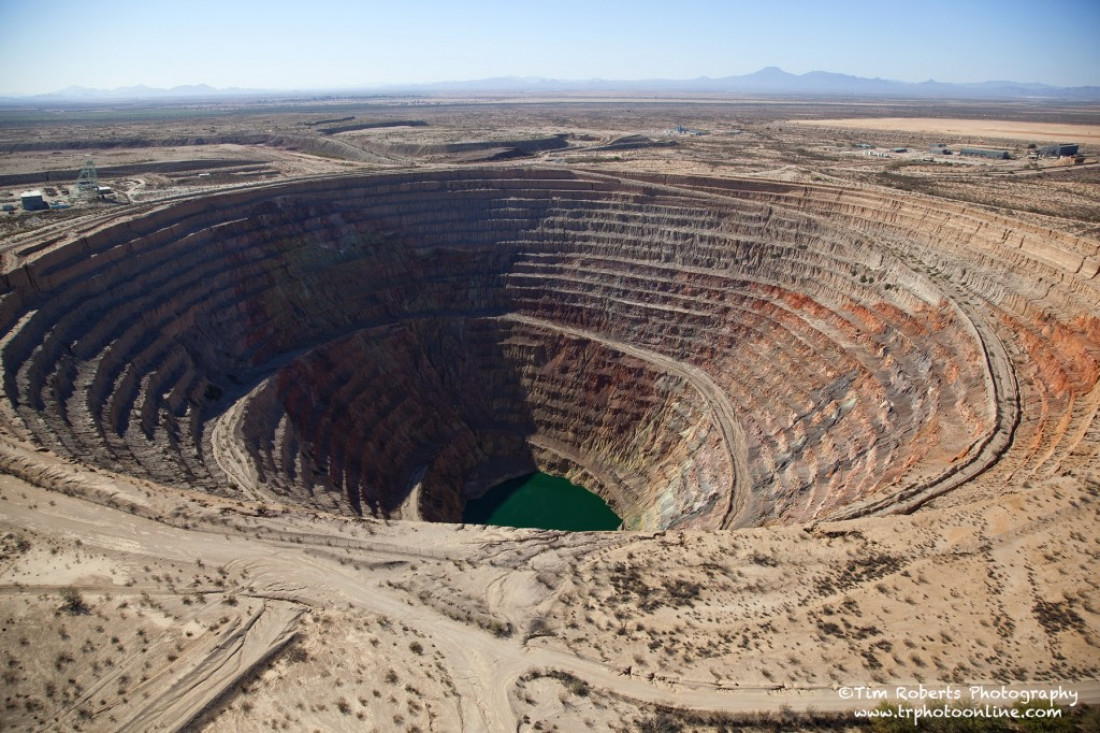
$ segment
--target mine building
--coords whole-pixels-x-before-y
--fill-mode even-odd
[[[22,206],[25,211],[41,210],[48,209],[47,205],[40,190],[25,191],[20,195]]]
[[[1009,152],[1004,150],[997,150],[977,148],[962,148],[959,153],[965,156],[982,157],[994,159],[1002,159],[1007,160],[1011,157]]]
[[[1038,153],[1041,157],[1070,157],[1078,155],[1079,151],[1079,145],[1072,143],[1063,143],[1059,144],[1046,145],[1039,148]]]

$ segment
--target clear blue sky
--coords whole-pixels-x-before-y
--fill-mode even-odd
[[[277,89],[340,88],[413,82],[466,80],[497,76],[538,76],[562,79],[624,79],[717,77],[748,73],[772,64],[794,74],[820,70],[909,81],[1036,81],[1065,86],[1100,85],[1100,0],[850,0],[844,3],[809,0],[634,0],[398,0],[387,2],[252,0],[0,0],[0,95],[44,93],[75,85],[106,89],[139,84],[161,87],[189,84]]]

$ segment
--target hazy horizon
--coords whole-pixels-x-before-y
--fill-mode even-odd
[[[63,0],[44,6],[14,3],[4,8],[5,23],[0,30],[0,58],[8,72],[0,82],[0,96],[53,93],[71,86],[105,89],[144,85],[155,88],[195,85],[274,90],[346,89],[512,77],[538,77],[565,81],[715,78],[748,74],[773,65],[793,74],[823,71],[908,82],[935,81],[961,83],[1006,80],[1066,87],[1100,85],[1100,47],[1089,34],[1100,25],[1100,5],[1090,0],[1052,0],[1048,2],[979,0],[961,5],[945,0],[927,0],[900,7],[861,0],[827,4],[797,0],[760,4],[709,0],[683,5],[646,1],[511,3],[496,0],[461,4],[426,0],[409,9],[382,3],[328,3],[319,12],[282,0],[265,2],[161,4],[124,1],[99,5]]]

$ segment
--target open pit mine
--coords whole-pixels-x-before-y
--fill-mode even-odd
[[[425,172],[327,176],[136,207],[23,236],[5,251],[0,290],[3,470],[37,487],[95,485],[100,504],[111,482],[171,493],[262,522],[271,515],[300,516],[374,534],[347,551],[368,554],[382,537],[398,555],[413,536],[440,549],[437,563],[421,551],[417,574],[387,565],[384,591],[363,559],[357,584],[408,599],[408,617],[455,680],[456,692],[421,685],[442,729],[514,729],[517,721],[568,719],[570,690],[589,716],[669,715],[678,707],[715,713],[765,707],[740,701],[753,690],[815,690],[814,696],[766,700],[830,710],[836,685],[891,680],[1096,680],[1096,583],[1080,577],[1093,545],[1046,534],[1061,515],[1094,536],[1100,431],[1100,253],[1096,242],[978,207],[900,192],[764,181],[526,168],[465,168]],[[623,521],[621,533],[567,535],[460,525],[464,504],[502,481],[537,470],[566,478],[600,495]],[[980,590],[960,590],[966,608],[918,584],[933,575],[940,584],[1016,566],[996,554],[1055,547],[1050,579],[1023,565]],[[237,581],[242,604],[309,604],[319,591],[294,591],[287,571],[265,586],[252,565],[250,581]],[[247,710],[230,703],[241,678],[227,678],[180,720],[248,720]],[[984,652],[946,635],[1001,614],[1013,628],[980,637]],[[276,691],[282,656],[255,655],[253,684]],[[465,669],[448,624],[466,629],[465,648],[485,647],[493,663]],[[892,630],[915,618],[937,630],[910,653]],[[694,652],[661,656],[661,635],[686,623],[678,635]],[[847,601],[866,609],[854,626],[824,622]],[[151,515],[143,520],[182,534],[199,528]],[[1025,504],[1034,490],[1058,505],[1046,511]],[[464,617],[451,606],[468,597],[479,610]],[[488,545],[516,550],[510,559],[486,554]],[[614,616],[617,601],[641,616]],[[91,606],[114,606],[88,589]],[[313,664],[337,664],[314,649]],[[603,648],[585,630],[615,641]]]

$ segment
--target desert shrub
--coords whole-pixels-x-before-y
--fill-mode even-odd
[[[530,622],[528,634],[529,638],[539,636],[548,636],[554,634],[548,622],[542,617],[535,617]]]
[[[84,600],[79,590],[73,586],[64,587],[60,592],[63,601],[62,610],[74,615],[85,614],[89,612],[90,608]]]
[[[637,729],[640,733],[678,733],[683,730],[683,725],[670,714],[665,712],[660,712],[650,717],[636,721]]]

